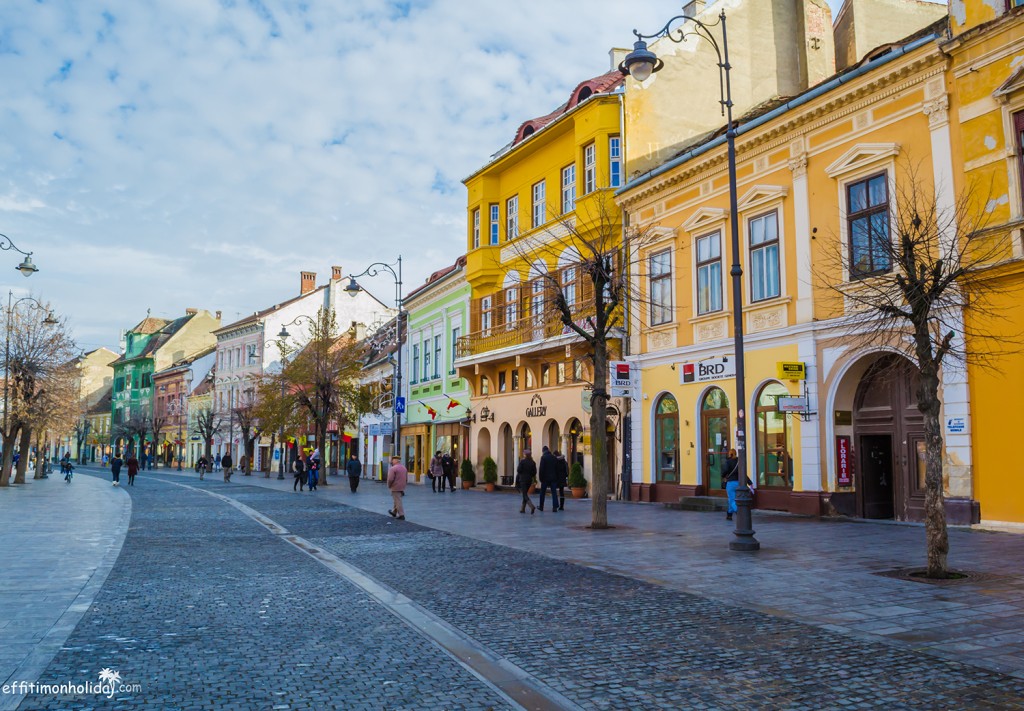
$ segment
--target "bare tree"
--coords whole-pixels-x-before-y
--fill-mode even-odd
[[[49,391],[56,389],[74,356],[75,345],[63,322],[54,323],[50,317],[48,305],[31,300],[14,306],[10,313],[4,312],[5,336],[10,338],[9,357],[4,365],[7,381],[7,411],[4,418],[7,427],[0,428],[3,444],[3,461],[0,470],[0,486],[7,486],[11,480],[14,449],[17,441],[21,454],[14,483],[23,482],[33,430],[43,419],[43,402]],[[70,399],[65,406],[75,401]]]
[[[607,528],[608,466],[609,441],[606,426],[610,395],[608,389],[609,365],[615,345],[625,337],[624,312],[631,302],[643,302],[645,295],[632,287],[631,276],[653,240],[654,231],[650,228],[623,228],[621,210],[614,202],[610,191],[599,191],[576,203],[574,218],[560,218],[553,229],[511,243],[518,257],[530,265],[531,282],[527,287],[522,312],[530,310],[528,328],[543,327],[548,303],[553,306],[560,333],[574,333],[579,339],[577,347],[592,364],[593,387],[591,396],[590,433],[592,460],[592,529]]]
[[[163,415],[157,415],[154,413],[150,419],[150,429],[152,433],[152,441],[150,454],[153,458],[154,468],[158,467],[160,458],[158,455],[159,451],[161,434],[168,421],[167,417]],[[156,450],[155,454],[152,450]]]
[[[873,224],[853,239],[861,240],[853,248],[835,239],[833,251],[815,276],[832,292],[831,311],[841,315],[841,330],[848,342],[897,350],[916,366],[918,373],[917,406],[922,415],[925,440],[925,511],[927,577],[947,578],[948,535],[944,504],[943,469],[944,438],[940,420],[942,376],[971,363],[988,364],[989,345],[997,338],[992,319],[999,318],[989,304],[996,288],[989,269],[1010,254],[1010,232],[985,230],[985,210],[972,193],[959,196],[946,208],[938,204],[931,181],[924,180],[919,168],[902,160],[889,213],[890,226],[883,232]],[[1020,336],[999,332],[1000,350]]]
[[[210,464],[212,457],[212,441],[215,436],[223,431],[223,418],[212,406],[206,406],[198,411],[193,422],[191,434],[200,437],[203,442],[205,459]]]
[[[249,476],[252,470],[252,466],[255,450],[255,444],[263,434],[264,427],[261,417],[261,410],[258,405],[257,390],[251,387],[241,392],[233,411],[235,420],[238,424],[243,439],[245,456],[244,475]]]
[[[127,443],[124,448],[124,452],[135,452],[141,463],[142,451],[145,445],[146,437],[150,431],[151,421],[147,407],[136,408],[130,409],[119,424],[114,427],[114,437],[126,439]]]

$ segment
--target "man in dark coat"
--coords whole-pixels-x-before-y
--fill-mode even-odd
[[[346,464],[346,469],[350,484],[351,493],[356,493],[362,472],[362,467],[358,457],[357,453],[353,452],[350,459]]]
[[[121,469],[123,465],[123,461],[119,455],[116,453],[111,461],[111,467],[113,486],[119,486],[119,477]]]
[[[543,512],[546,493],[550,487],[552,501],[552,510],[556,512],[559,510],[559,501],[556,488],[558,480],[558,462],[547,446],[543,446],[539,467],[540,493],[540,500],[539,509]]]
[[[442,455],[441,463],[443,474],[452,493],[456,492],[456,468],[455,461],[449,453],[446,453]]]
[[[522,498],[521,513],[525,513],[525,508],[529,505],[532,515],[537,509],[530,499],[529,490],[537,475],[537,468],[536,464],[532,458],[532,454],[530,450],[524,450],[523,457],[518,464],[515,483],[516,488],[521,492]]]
[[[223,472],[224,481],[229,483],[232,472],[233,462],[230,452],[226,452],[221,458],[221,465]]]

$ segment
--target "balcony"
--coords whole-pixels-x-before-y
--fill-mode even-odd
[[[457,358],[465,358],[517,345],[534,344],[549,339],[567,335],[575,335],[574,331],[563,323],[559,312],[553,306],[536,316],[526,316],[509,323],[503,323],[460,337],[458,341]],[[577,305],[572,314],[577,325],[586,330],[591,330],[586,318],[593,316],[592,305]]]

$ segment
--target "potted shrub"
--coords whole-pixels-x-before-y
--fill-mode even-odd
[[[582,465],[578,462],[574,462],[571,466],[568,478],[568,484],[572,492],[573,498],[584,498],[586,495],[586,490],[587,482],[584,476]]]
[[[491,457],[487,457],[483,463],[484,480],[487,492],[494,492],[498,478],[498,471],[497,464]]]
[[[472,463],[467,458],[461,461],[460,470],[460,476],[462,483],[462,488],[467,490],[474,486],[476,478]]]

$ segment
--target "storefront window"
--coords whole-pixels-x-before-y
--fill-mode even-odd
[[[759,487],[791,490],[793,486],[792,464],[789,454],[789,432],[786,414],[778,412],[777,399],[789,395],[788,389],[778,383],[770,383],[761,390],[757,403],[756,445],[757,451],[757,482]]]
[[[658,402],[655,417],[655,430],[657,465],[657,482],[679,483],[678,433],[679,429],[678,404],[674,397],[669,394],[664,394]]]

